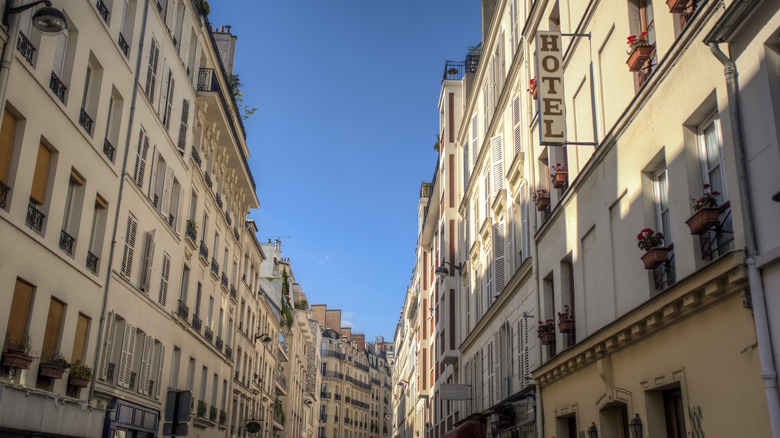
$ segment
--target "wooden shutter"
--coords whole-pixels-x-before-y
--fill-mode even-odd
[[[153,260],[155,245],[155,230],[146,233],[145,239],[144,260],[144,265],[141,284],[141,290],[148,294],[150,290],[150,281],[153,268]]]
[[[490,341],[487,346],[486,357],[486,361],[487,361],[484,372],[485,372],[485,378],[488,390],[487,393],[486,407],[490,407],[494,404],[495,394],[494,378],[493,374],[494,370],[494,342]],[[485,383],[483,380],[483,384]]]
[[[162,344],[160,344],[160,350],[158,364],[157,373],[157,377],[155,385],[155,398],[159,400],[161,395],[162,380],[164,363],[165,353],[165,346]]]
[[[477,158],[480,149],[479,138],[478,120],[476,113],[472,117],[471,125],[472,137],[472,155],[471,164],[473,167],[476,163]]]
[[[127,227],[121,268],[120,273],[124,276],[128,278],[130,277],[132,270],[132,266],[137,228],[137,219],[131,214],[129,214]]]
[[[134,181],[139,188],[143,188],[146,164],[149,146],[149,138],[145,131],[141,128],[139,138],[139,145],[138,145],[136,161],[134,172]]]
[[[161,203],[161,212],[167,223],[168,217],[170,213],[171,199],[171,193],[173,182],[174,176],[172,167],[168,166],[164,169],[163,182],[163,189]]]
[[[151,104],[154,102],[154,96],[157,77],[157,70],[159,54],[159,48],[155,40],[153,38],[150,48],[149,59],[146,82],[145,92]]]
[[[526,387],[528,383],[526,377],[528,371],[526,367],[526,352],[525,339],[524,339],[526,332],[525,326],[527,325],[527,319],[522,315],[521,315],[516,325],[516,357],[517,365],[518,389],[520,390]]]
[[[513,138],[514,154],[516,155],[522,152],[522,130],[520,124],[520,98],[518,94],[512,101],[512,112],[513,134]]]
[[[526,181],[523,181],[520,186],[521,207],[520,208],[521,219],[520,238],[520,263],[522,264],[530,255],[529,238],[530,240],[529,229],[529,202],[530,204],[528,185]]]
[[[167,300],[167,294],[169,282],[170,266],[170,256],[164,252],[163,255],[163,262],[161,276],[161,284],[158,299],[158,303],[165,307]]]
[[[188,128],[189,108],[189,101],[184,98],[182,105],[182,112],[178,143],[178,147],[179,153],[183,155],[186,151],[186,137]]]
[[[501,350],[500,335],[499,331],[494,332],[493,365],[494,368],[492,373],[493,377],[494,397],[492,404],[495,405],[499,403],[502,399],[501,370]]]
[[[169,70],[169,84],[166,99],[165,117],[164,124],[167,131],[170,126],[170,120],[172,116],[172,107],[174,91],[175,81],[172,76]]]
[[[15,131],[16,118],[6,109],[3,115],[2,122],[2,126],[0,129],[0,182],[9,183],[8,179],[13,149],[13,143]]]
[[[491,138],[492,165],[493,181],[492,191],[494,195],[504,188],[503,154],[503,148],[502,135],[500,134]]]
[[[71,361],[83,360],[84,353],[87,337],[87,333],[89,322],[89,318],[79,313],[77,319],[77,323],[74,338],[74,344],[71,356]]]
[[[125,388],[130,388],[130,382],[135,344],[136,332],[135,327],[125,320],[125,322],[122,345],[122,350],[120,354],[120,358],[116,385]]]
[[[105,324],[106,331],[103,342],[103,355],[101,361],[101,366],[100,379],[105,381],[107,378],[107,374],[111,357],[114,338],[116,318],[115,312],[111,311],[108,315]]]
[[[141,363],[139,372],[137,393],[144,395],[150,395],[148,390],[151,370],[151,363],[153,355],[154,339],[148,334],[144,333],[143,344],[141,354]]]
[[[46,196],[50,163],[51,153],[43,144],[39,144],[37,159],[34,172],[34,176],[30,198],[40,205],[44,204]]]
[[[469,178],[469,144],[466,140],[463,147],[463,159],[462,157],[463,165],[463,190],[465,195],[466,188],[468,184]]]
[[[493,278],[494,292],[495,296],[500,295],[504,288],[505,284],[505,223],[503,219],[497,223],[493,225],[493,235],[492,239],[493,243],[493,265],[494,273]]]
[[[30,313],[30,306],[32,299],[34,288],[33,286],[17,278],[15,285],[14,294],[8,314],[9,318],[7,326],[6,339],[12,341],[21,340],[27,330],[27,326]]]

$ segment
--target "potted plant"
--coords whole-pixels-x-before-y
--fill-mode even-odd
[[[666,2],[669,9],[671,13],[680,13],[684,12],[689,6],[690,0],[667,0]]]
[[[701,234],[720,223],[719,216],[721,208],[716,197],[720,195],[720,192],[711,190],[710,184],[703,184],[704,194],[699,199],[692,198],[694,213],[686,222],[692,234]]]
[[[642,257],[642,260],[646,269],[653,269],[667,262],[667,255],[669,248],[664,246],[663,233],[654,231],[650,228],[645,228],[637,235],[638,243],[638,247],[646,252]]]
[[[627,39],[627,44],[629,45],[629,49],[627,52],[629,56],[627,63],[631,72],[637,72],[641,70],[644,65],[651,57],[654,49],[654,45],[649,44],[646,30],[639,35],[630,35]]]
[[[552,172],[553,170],[552,179],[553,187],[559,189],[564,187],[568,179],[568,175],[566,167],[559,163],[552,167]]]
[[[72,386],[81,388],[86,387],[91,379],[91,368],[81,363],[81,360],[77,360],[72,363],[69,369],[69,384]]]
[[[537,85],[537,81],[535,77],[530,80],[529,87],[527,90],[531,95],[533,100],[537,100],[538,94]]]
[[[575,327],[574,317],[571,311],[571,309],[568,305],[564,305],[563,312],[558,312],[558,328],[561,333],[568,333],[574,331]]]
[[[2,365],[8,367],[28,370],[35,356],[32,350],[32,342],[29,335],[26,331],[21,338],[11,340],[7,334],[5,344],[7,347],[7,351],[3,353],[2,360]]]
[[[544,189],[540,189],[536,191],[533,197],[533,200],[536,204],[538,211],[544,211],[549,205],[550,201],[549,196],[549,192]]]
[[[65,360],[61,353],[56,352],[44,354],[41,358],[39,368],[39,375],[43,377],[47,377],[55,379],[59,379],[62,378],[64,371],[70,367],[70,363]]]
[[[545,321],[539,321],[539,325],[537,329],[537,333],[543,345],[547,345],[551,344],[555,342],[555,327],[553,319],[548,319]]]

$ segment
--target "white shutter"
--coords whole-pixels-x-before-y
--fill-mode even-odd
[[[191,34],[191,25],[189,19],[190,14],[188,10],[187,3],[185,2],[183,11],[184,17],[182,21],[182,31],[180,36],[181,40],[178,45],[178,52],[180,56],[184,61],[186,65],[189,54],[189,50]]]
[[[526,332],[525,325],[527,325],[527,321],[525,317],[521,316],[517,323],[516,336],[516,349],[517,347],[516,356],[517,366],[518,390],[521,390],[526,387],[528,383],[526,377],[528,371],[526,367],[526,354],[524,337]]]
[[[148,389],[150,378],[152,353],[153,351],[153,339],[149,334],[144,334],[143,344],[141,354],[142,354],[140,370],[139,371],[137,393],[144,395],[148,395]]]
[[[167,223],[170,212],[171,196],[171,192],[173,181],[174,175],[172,166],[167,166],[165,170],[163,186],[162,198],[161,203],[161,212]]]
[[[479,137],[479,132],[477,116],[475,113],[472,117],[471,127],[472,133],[472,154],[471,165],[474,166],[476,162],[480,150]]]
[[[523,181],[520,186],[521,208],[521,227],[520,232],[521,236],[520,249],[520,254],[521,256],[520,261],[521,265],[530,255],[529,241],[530,237],[529,232],[529,196],[528,185],[526,181]]]
[[[169,279],[170,267],[170,256],[164,252],[163,255],[163,263],[161,275],[161,283],[160,290],[158,298],[158,303],[165,307],[167,300],[167,295]]]
[[[182,103],[182,111],[180,128],[179,133],[179,137],[177,146],[179,151],[179,153],[183,155],[186,151],[186,140],[188,128],[189,114],[189,100],[184,99]]]
[[[513,140],[514,154],[516,155],[522,152],[522,130],[520,124],[520,98],[518,94],[513,100],[512,105],[512,112],[513,134]]]
[[[108,315],[105,324],[106,330],[103,343],[103,356],[101,360],[101,365],[100,380],[107,380],[107,374],[111,356],[114,339],[116,316],[112,310]]]
[[[164,363],[165,353],[165,347],[162,343],[160,346],[160,352],[157,371],[157,378],[155,384],[155,398],[159,400],[161,395],[162,380]]]
[[[124,331],[122,344],[122,348],[117,375],[117,386],[125,388],[129,388],[131,375],[136,333],[136,329],[129,322],[125,321]]]
[[[144,257],[144,268],[142,276],[141,290],[148,294],[150,289],[150,284],[153,267],[153,260],[155,245],[154,236],[155,238],[155,230],[146,233]]]
[[[157,76],[157,68],[159,56],[159,48],[155,40],[153,39],[150,46],[149,59],[146,82],[145,93],[151,104],[154,102],[155,89]]]
[[[507,244],[506,261],[509,266],[509,276],[512,276],[517,268],[516,265],[516,258],[515,229],[514,229],[516,222],[515,214],[516,210],[514,201],[510,201],[508,207],[506,223],[507,239]]]
[[[173,0],[166,0],[166,10],[164,11],[165,15],[165,23],[168,29],[171,30],[173,29],[174,18],[176,9],[174,6],[176,2]]]
[[[134,181],[139,188],[143,188],[144,177],[145,175],[146,163],[149,146],[149,137],[142,128],[139,137],[139,143],[137,151],[136,163],[134,171]]]
[[[503,148],[502,135],[500,134],[491,138],[492,166],[493,178],[492,191],[494,195],[500,190],[504,188],[503,154]]]
[[[134,252],[134,248],[137,230],[137,219],[131,214],[129,214],[124,246],[122,262],[120,273],[124,276],[129,278],[132,271],[132,265]]]
[[[493,243],[493,267],[494,271],[493,280],[494,292],[495,296],[500,295],[504,288],[505,284],[505,223],[503,219],[497,223],[493,225],[493,235],[492,239]]]
[[[518,13],[517,9],[516,0],[510,0],[511,37],[511,53],[513,58],[516,51],[518,43]]]
[[[496,406],[502,399],[501,370],[500,351],[501,347],[500,340],[500,335],[498,331],[494,332],[493,365],[493,373],[494,399],[491,403]]]
[[[172,107],[174,94],[175,82],[169,70],[169,80],[168,89],[166,95],[165,104],[166,106],[164,110],[165,111],[164,124],[166,131],[170,129],[170,121],[172,117]]]
[[[489,126],[489,117],[488,113],[489,97],[489,74],[486,78],[485,83],[483,89],[483,121],[484,131],[487,137]]]
[[[466,188],[468,184],[469,178],[469,144],[466,140],[463,147],[463,159],[462,157],[463,165],[463,190],[465,195]]]
[[[487,344],[486,359],[487,363],[484,370],[485,379],[487,383],[487,389],[488,387],[486,403],[485,407],[489,407],[493,406],[495,397],[495,391],[493,374],[494,370],[494,344],[492,340]],[[485,383],[483,380],[483,384]]]

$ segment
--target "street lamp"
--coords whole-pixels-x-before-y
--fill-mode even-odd
[[[587,432],[588,438],[598,438],[598,433],[597,428],[594,421],[592,424],[587,430]]]
[[[632,438],[642,438],[642,422],[640,418],[638,413],[631,419],[629,423],[629,428]]]
[[[450,271],[443,265],[438,267],[437,267],[435,271],[435,274],[440,280],[444,277],[449,275]],[[458,265],[455,265],[445,260],[442,263],[448,265],[454,269],[460,272],[462,268],[462,264]]]
[[[262,334],[256,334],[254,339],[256,342],[259,338],[264,344],[266,344],[272,341],[271,337],[268,334],[264,333]]]
[[[6,3],[6,7],[4,12],[3,23],[7,25],[9,16],[23,12],[44,2],[45,7],[41,8],[34,13],[32,19],[33,26],[44,35],[53,36],[58,34],[67,29],[67,20],[64,14],[60,10],[53,7],[50,0],[40,0],[24,5],[16,7],[11,7],[12,0]]]

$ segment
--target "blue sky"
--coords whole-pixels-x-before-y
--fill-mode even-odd
[[[294,275],[312,304],[326,303],[329,308],[342,308],[342,321],[371,340],[377,335],[392,339],[414,263],[417,236],[416,215],[420,181],[431,179],[437,155],[433,148],[438,128],[437,102],[445,60],[464,60],[467,47],[480,43],[480,2],[476,0],[360,0],[236,1],[210,0],[212,26],[231,25],[233,34],[238,36],[234,73],[240,74],[245,105],[259,108],[246,122],[250,161],[261,207],[249,214],[259,225],[258,239],[282,236],[283,257],[290,257]]]

